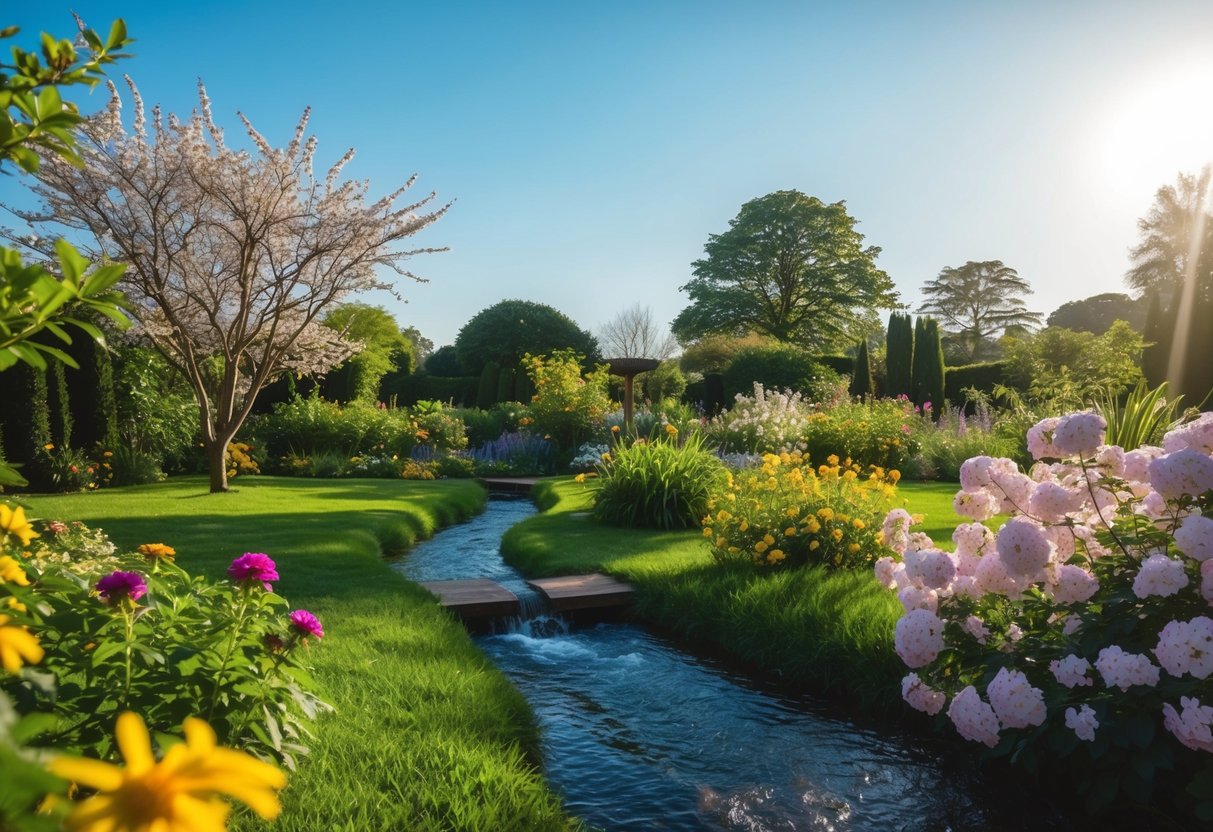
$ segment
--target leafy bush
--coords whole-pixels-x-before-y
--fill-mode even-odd
[[[134,453],[126,461],[140,460],[139,465],[146,468],[145,458],[155,460],[158,467],[176,468],[190,451],[198,434],[199,411],[192,388],[158,351],[147,347],[127,346],[119,351],[114,383],[119,439],[118,447],[130,448]],[[144,478],[148,472],[142,471],[139,478]]]
[[[998,385],[1006,382],[1007,362],[999,361],[946,367],[945,372],[945,396],[947,401],[959,406],[970,398],[965,392],[970,387],[988,395],[992,394]]]
[[[496,439],[504,433],[518,430],[518,420],[525,416],[524,406],[518,402],[500,402],[487,411],[476,408],[456,408],[447,410],[451,415],[459,419],[464,423],[468,446],[475,447]]]
[[[728,472],[717,457],[704,449],[704,439],[696,434],[679,443],[676,430],[671,428],[671,435],[665,439],[653,441],[638,440],[629,447],[617,445],[615,451],[605,456],[599,466],[600,486],[595,495],[593,513],[598,520],[612,525],[664,529],[680,529],[694,526],[706,510],[713,491],[723,485]]]
[[[118,447],[108,459],[113,471],[113,484],[118,486],[147,484],[162,481],[165,477],[161,467],[161,461],[153,455],[142,452],[132,447]]]
[[[1077,332],[1057,327],[1050,327],[1034,335],[1010,339],[1006,351],[1006,374],[1010,384],[1025,392],[1028,401],[1039,402],[1047,401],[1057,408],[1076,409],[1085,407],[1102,396],[1115,396],[1135,386],[1143,377],[1140,367],[1144,343],[1141,335],[1123,321],[1117,321],[1104,333],[1097,336],[1087,332]]]
[[[882,399],[865,403],[841,403],[827,409],[816,411],[807,417],[799,447],[816,463],[831,455],[851,459],[862,466],[877,466],[888,469],[900,468],[910,456],[914,448],[910,425],[914,418],[913,407],[905,400]]]
[[[752,388],[753,396],[737,395],[732,408],[714,417],[707,427],[708,436],[725,452],[741,452],[756,453],[761,451],[802,450],[801,441],[808,418],[816,411],[801,393],[789,391],[767,391],[761,384],[755,383]]]
[[[995,429],[995,416],[987,403],[978,403],[974,414],[970,416],[961,408],[948,408],[936,423],[928,414],[920,414],[911,420],[913,440],[906,445],[913,448],[912,456],[901,466],[902,474],[908,479],[957,481],[959,477],[960,468],[966,460],[976,456],[1014,456],[1018,450],[1018,441]]]
[[[727,487],[711,501],[702,519],[704,536],[710,540],[716,559],[776,567],[812,563],[833,567],[852,567],[872,563],[879,555],[879,525],[890,504],[899,474],[874,468],[863,478],[860,465],[832,456],[815,470],[803,454],[785,453],[764,455],[761,468],[746,468],[728,476]]]
[[[318,623],[305,612],[288,613],[287,601],[270,591],[270,582],[279,579],[273,561],[263,554],[245,555],[232,562],[230,581],[214,582],[190,575],[174,563],[174,549],[161,543],[145,544],[138,553],[114,555],[108,541],[85,527],[52,522],[41,525],[43,538],[36,557],[19,561],[11,554],[0,556],[4,577],[0,584],[4,610],[0,628],[26,628],[37,649],[25,651],[24,662],[38,664],[38,672],[0,677],[0,687],[22,715],[44,714],[54,721],[42,739],[59,750],[104,758],[113,756],[112,727],[117,714],[128,709],[140,714],[154,732],[174,732],[186,716],[204,716],[222,741],[292,765],[299,754],[306,754],[310,720],[326,705],[310,693],[303,643],[324,634]],[[0,548],[16,553],[12,543],[31,536],[19,523],[9,522]]]
[[[810,402],[831,403],[846,395],[846,385],[842,376],[798,348],[788,345],[772,345],[745,349],[730,363],[723,375],[725,399],[747,394],[757,385],[773,389],[788,389],[802,394]]]
[[[912,671],[903,682],[903,696],[911,706],[951,723],[962,736],[1026,766],[1066,759],[1065,770],[1091,810],[1104,807],[1119,795],[1158,806],[1181,800],[1203,821],[1213,820],[1213,724],[1209,680],[1213,672],[1213,621],[1208,617],[1213,585],[1213,413],[1166,433],[1162,446],[1131,451],[1103,445],[1105,421],[1093,412],[1082,412],[1038,422],[1026,435],[1037,464],[1029,478],[1009,459],[974,458],[962,466],[956,510],[974,521],[955,529],[956,553],[944,553],[925,535],[910,533],[912,517],[897,509],[886,517],[883,539],[897,557],[883,557],[875,567],[880,582],[897,591],[906,613],[896,626],[895,651]],[[999,512],[1012,515],[994,534],[982,524]],[[1156,787],[1168,790],[1165,797],[1153,798]]]
[[[551,438],[559,448],[571,450],[579,446],[602,421],[612,404],[607,393],[608,369],[602,364],[582,378],[581,367],[582,356],[570,350],[557,350],[548,357],[525,355],[522,362],[537,391],[526,408],[526,418],[530,420],[529,429],[538,435]]]

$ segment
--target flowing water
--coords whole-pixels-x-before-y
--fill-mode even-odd
[[[480,647],[525,695],[537,715],[542,731],[546,775],[570,812],[597,828],[617,830],[1001,830],[1067,828],[1041,807],[986,782],[961,761],[949,760],[922,740],[853,723],[833,707],[807,697],[791,695],[746,678],[714,660],[693,655],[633,624],[605,624],[572,631],[546,616],[534,615],[476,639]],[[492,500],[484,514],[419,545],[395,567],[414,581],[488,577],[513,590],[533,612],[538,602],[519,574],[502,562],[498,544],[505,529],[536,511],[527,500]]]

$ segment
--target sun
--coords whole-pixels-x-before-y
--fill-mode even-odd
[[[1159,186],[1171,182],[1180,171],[1193,172],[1213,162],[1213,68],[1213,58],[1201,55],[1174,58],[1143,69],[1133,80],[1111,93],[1096,138],[1106,178],[1119,189],[1138,191],[1145,187],[1150,193]]]

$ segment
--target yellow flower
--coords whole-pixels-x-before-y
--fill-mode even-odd
[[[703,531],[703,537],[711,537],[713,534],[713,530],[709,527],[704,526]]]
[[[730,546],[727,550],[729,554],[736,554],[740,551],[738,547],[734,546]]]
[[[43,446],[44,450],[49,451],[54,450],[55,446],[53,443],[48,443]]]
[[[665,427],[666,432],[671,438],[678,435],[678,430],[675,426],[671,424],[667,424]]]
[[[866,525],[864,521],[859,518],[855,518],[852,522],[853,527],[857,529],[864,529]]]
[[[770,534],[768,533],[764,535],[763,540],[768,546],[775,544],[775,538]]]
[[[605,452],[601,455],[601,459],[605,462],[609,462],[611,459],[611,455],[609,452]]]
[[[0,665],[9,673],[17,673],[24,664],[36,664],[43,658],[44,652],[36,637],[32,635],[23,627],[6,624],[12,619],[6,615],[0,615]]]
[[[889,471],[888,477],[893,483],[897,483],[901,479],[901,474],[898,470],[894,469]]]
[[[170,561],[175,557],[176,553],[174,548],[162,543],[151,543],[149,544],[141,544],[138,548],[138,552],[149,559],[163,558]]]
[[[113,452],[108,450],[103,452],[102,456],[106,458],[109,458],[113,456]]]
[[[848,547],[848,551],[853,554],[859,552],[860,548],[861,548],[859,544],[855,543],[851,543]]]
[[[836,542],[841,540],[843,536],[843,530],[836,528],[831,533],[833,538]]]
[[[824,507],[818,510],[817,515],[823,520],[828,521],[834,518],[834,511],[828,507]]]
[[[28,611],[27,606],[21,602],[14,596],[10,596],[6,603],[8,608],[23,613]]]
[[[769,544],[765,540],[761,540],[754,544],[754,551],[760,554],[764,552],[769,548]]]
[[[621,429],[619,425],[613,425],[611,428],[611,432],[615,434],[619,433]]]
[[[217,796],[226,794],[244,803],[265,820],[273,820],[282,809],[275,790],[285,787],[286,776],[277,768],[246,753],[217,746],[215,733],[205,721],[188,717],[184,723],[185,742],[169,748],[158,764],[153,757],[149,733],[141,717],[126,711],[118,717],[115,734],[118,747],[126,764],[125,769],[99,760],[61,756],[52,760],[48,768],[56,775],[99,792],[75,806],[64,823],[71,832],[223,832],[230,807]]]
[[[20,586],[29,586],[29,581],[24,571],[18,561],[14,558],[10,556],[0,556],[0,584],[7,583],[13,583]]]
[[[746,519],[742,519],[738,527],[740,531],[744,532],[749,529],[749,524]]]
[[[795,536],[796,532],[795,527],[791,526],[784,529],[784,535],[788,537]]]
[[[785,555],[783,551],[779,549],[772,549],[767,556],[769,562],[773,564],[777,563],[785,558]]]
[[[722,536],[718,536],[715,541],[714,545],[718,548],[726,548],[728,540]]]
[[[0,503],[0,529],[20,540],[23,546],[28,546],[31,539],[41,536],[34,531],[32,526],[25,517],[24,509],[20,506],[13,508]]]
[[[813,534],[819,532],[821,528],[821,524],[816,517],[810,517],[806,523],[805,530]]]
[[[814,540],[810,542],[809,549],[813,551],[819,548],[820,544],[818,540]]]

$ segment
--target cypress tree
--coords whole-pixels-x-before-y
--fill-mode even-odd
[[[923,391],[926,378],[926,364],[928,352],[925,332],[927,320],[923,317],[918,317],[915,322],[913,334],[914,348],[911,364],[911,382],[909,396],[916,405],[921,405],[926,398]]]
[[[1166,380],[1167,366],[1169,359],[1172,330],[1166,327],[1166,317],[1163,310],[1159,293],[1154,291],[1150,293],[1149,305],[1143,332],[1143,337],[1147,344],[1142,354],[1142,369],[1149,386],[1157,386]]]
[[[536,392],[536,388],[528,372],[524,369],[519,369],[515,375],[515,387],[514,394],[521,403],[529,405]]]
[[[912,364],[914,349],[914,336],[911,315],[895,312],[890,315],[886,343],[886,395],[893,397],[901,395],[911,396],[912,391]]]
[[[916,355],[920,350],[924,355],[923,360],[922,403],[929,401],[932,406],[933,417],[937,420],[945,408],[945,364],[940,331],[936,319],[928,318],[924,326],[924,337],[916,350]]]
[[[496,395],[496,402],[506,402],[515,400],[515,372],[512,368],[504,367],[500,370]]]
[[[867,340],[863,339],[860,343],[853,367],[852,378],[849,391],[852,396],[859,397],[871,397],[874,393],[874,384]]]
[[[47,417],[49,422],[51,442],[62,448],[72,447],[72,432],[73,422],[66,373],[66,367],[61,361],[50,361],[47,373]]]
[[[476,403],[477,407],[488,410],[497,402],[496,398],[501,368],[497,362],[488,362],[482,370],[479,384]]]

